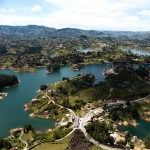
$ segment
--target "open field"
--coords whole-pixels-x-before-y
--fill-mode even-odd
[[[34,150],[66,150],[66,149],[68,146],[70,142],[72,135],[71,135],[67,137],[62,140],[61,140],[58,142],[52,142],[44,143],[35,148]]]

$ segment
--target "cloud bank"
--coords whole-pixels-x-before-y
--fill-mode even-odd
[[[39,25],[43,25],[51,27],[60,28],[69,27],[86,29],[105,30],[124,30],[141,31],[145,31],[150,30],[150,1],[148,0],[136,1],[138,0],[42,0],[47,6],[51,7],[52,5],[57,8],[50,13],[47,9],[46,14],[44,9],[41,5],[37,4],[29,8],[31,15],[25,15],[25,14],[21,16],[16,14],[14,15],[10,13],[6,15],[2,7],[0,10],[0,24],[19,25],[35,24]],[[42,16],[37,13],[44,12]]]

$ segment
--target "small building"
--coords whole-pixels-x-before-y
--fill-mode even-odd
[[[93,112],[95,115],[97,115],[103,112],[103,109],[100,108],[96,110]]]
[[[121,101],[117,100],[119,101],[109,103],[107,104],[107,108],[110,109],[115,109],[121,107],[126,108],[127,106],[125,101]]]
[[[66,117],[70,117],[70,114],[66,114]]]
[[[39,100],[37,99],[33,99],[32,98],[31,103],[37,102]]]
[[[119,132],[115,132],[109,135],[114,138],[115,141],[114,144],[118,144],[116,143],[120,141],[125,141],[126,140],[124,135],[117,133]]]

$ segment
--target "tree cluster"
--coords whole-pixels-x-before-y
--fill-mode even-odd
[[[90,135],[92,137],[99,142],[103,144],[115,145],[114,144],[114,138],[110,136],[109,130],[110,128],[107,124],[103,122],[101,123],[98,121],[94,121],[96,122],[93,122],[90,124],[86,126],[86,129],[87,131]]]
[[[14,75],[12,75],[0,74],[0,88],[3,88],[7,86],[12,86],[17,84],[18,82],[18,80],[16,76]]]

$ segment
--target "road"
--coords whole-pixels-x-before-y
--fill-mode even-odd
[[[60,139],[57,141],[61,140],[67,136],[68,136],[76,129],[80,129],[84,134],[84,135],[88,141],[89,141],[95,145],[96,145],[102,148],[102,149],[109,150],[120,150],[122,149],[114,148],[101,144],[97,141],[91,137],[90,136],[87,132],[85,128],[85,123],[92,118],[93,114],[96,112],[102,113],[103,111],[102,107],[99,107],[89,111],[89,112],[84,115],[84,117],[80,118],[77,116],[76,115],[74,111],[70,109],[55,103],[54,101],[50,99],[51,98],[47,95],[47,91],[45,94],[46,98],[47,97],[55,104],[60,107],[65,108],[71,113],[71,117],[73,118],[74,117],[75,119],[73,130],[67,135],[61,139]]]
[[[132,103],[142,101],[145,99],[149,98],[150,96],[149,94],[148,96],[141,98],[131,101],[129,102]]]
[[[58,104],[48,96],[47,92],[46,91],[45,96],[50,100],[51,100],[52,103],[60,107],[61,108],[66,108],[71,114],[72,119],[73,117],[77,117],[76,116],[75,112],[71,109],[70,109]]]
[[[100,107],[98,108],[97,108],[93,110],[90,111],[86,114],[85,115],[82,119],[81,117],[80,120],[79,128],[84,134],[87,140],[94,144],[95,145],[96,145],[102,148],[102,149],[111,150],[120,150],[122,149],[114,148],[101,144],[97,141],[91,137],[90,136],[87,132],[84,126],[85,126],[85,124],[89,118],[91,116],[93,116],[91,115],[95,112],[93,111],[97,111],[101,109],[102,110],[102,108]],[[102,112],[104,111],[100,111]]]

